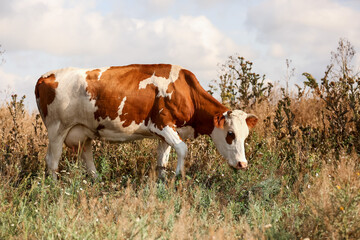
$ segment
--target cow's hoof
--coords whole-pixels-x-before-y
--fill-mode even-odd
[[[50,170],[48,169],[45,173],[45,177],[49,177],[50,178],[54,181],[57,182],[58,178],[58,174],[60,174],[55,170]]]

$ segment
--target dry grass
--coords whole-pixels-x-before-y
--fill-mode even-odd
[[[171,171],[166,183],[158,182],[155,175],[156,157],[156,140],[147,140],[117,145],[99,141],[94,143],[96,164],[101,180],[92,180],[86,173],[76,154],[64,150],[60,168],[60,180],[56,183],[45,177],[44,159],[47,142],[45,129],[35,115],[25,113],[14,119],[5,105],[0,108],[1,151],[0,160],[0,239],[209,239],[305,239],[360,239],[360,171],[358,155],[342,153],[339,160],[330,152],[324,155],[303,145],[309,143],[301,140],[302,134],[297,135],[299,145],[295,145],[294,155],[290,155],[283,144],[287,144],[286,138],[278,140],[274,134],[276,130],[272,123],[276,106],[265,101],[252,109],[262,120],[248,139],[246,148],[250,161],[250,170],[241,172],[233,171],[219,155],[208,137],[202,137],[189,142],[189,155],[186,161],[186,179],[176,181]],[[293,98],[292,109],[296,116],[294,127],[298,129],[302,125],[321,126],[321,115],[322,105],[313,99],[297,101]],[[176,169],[176,154],[172,151],[170,158],[170,169]],[[16,141],[12,130],[15,121],[18,125]]]

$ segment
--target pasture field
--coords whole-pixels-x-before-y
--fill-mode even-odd
[[[186,176],[175,179],[176,154],[172,149],[166,182],[157,181],[156,170],[156,154],[157,140],[146,140],[120,144],[111,144],[100,141],[93,141],[95,163],[100,176],[95,180],[88,176],[79,159],[79,154],[64,149],[60,163],[59,181],[55,182],[45,175],[46,131],[38,114],[26,112],[22,98],[14,95],[0,106],[0,239],[360,239],[360,77],[340,62],[339,72],[330,66],[321,82],[317,81],[309,74],[304,74],[304,86],[298,87],[298,92],[290,93],[285,89],[266,87],[261,77],[251,72],[251,64],[242,58],[231,59],[229,75],[237,60],[244,77],[230,78],[228,74],[220,77],[221,100],[231,108],[241,108],[258,116],[260,120],[245,142],[249,169],[245,171],[234,171],[218,153],[209,137],[203,136],[188,142],[189,151],[185,163]],[[347,48],[343,49],[332,55],[340,54],[346,61]],[[241,81],[236,86],[233,81]],[[238,105],[239,101],[247,105]]]
[[[213,237],[217,239],[324,239],[358,239],[360,235],[360,177],[359,158],[355,151],[347,151],[344,146],[340,151],[330,148],[331,142],[318,143],[313,138],[322,122],[314,121],[316,109],[309,113],[309,108],[323,108],[314,98],[294,103],[291,107],[297,115],[292,127],[297,131],[294,142],[285,127],[280,134],[273,124],[268,124],[267,117],[276,118],[277,106],[267,102],[253,108],[252,112],[256,113],[262,119],[246,141],[247,157],[251,165],[247,171],[236,171],[230,168],[217,152],[210,138],[204,136],[188,142],[189,152],[186,162],[186,176],[176,181],[172,171],[176,166],[176,154],[172,150],[167,183],[159,182],[156,176],[156,140],[145,140],[117,145],[99,141],[94,142],[95,162],[100,175],[100,180],[92,180],[78,160],[78,154],[64,149],[60,167],[59,182],[54,182],[45,176],[46,132],[38,116],[28,113],[23,109],[22,100],[15,96],[0,108],[1,137],[0,168],[0,239],[205,239]],[[304,120],[316,124],[306,132],[299,130],[299,125],[305,125]]]

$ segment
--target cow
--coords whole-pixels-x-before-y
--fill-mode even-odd
[[[183,140],[195,138],[200,135],[210,135],[217,149],[234,169],[246,169],[248,164],[245,155],[244,142],[249,133],[249,129],[253,128],[258,120],[257,116],[238,110],[231,110],[223,105],[210,94],[202,88],[194,74],[188,70],[176,65],[164,64],[143,65],[139,64],[91,69],[66,68],[48,72],[38,79],[35,89],[36,102],[43,121],[47,129],[49,142],[45,159],[48,172],[53,178],[57,180],[57,171],[62,152],[63,142],[68,147],[74,149],[80,147],[81,157],[89,173],[95,177],[97,176],[92,153],[92,139],[102,139],[112,142],[124,142],[146,138],[159,138],[157,161],[159,176],[163,176],[168,160],[171,148],[175,149],[177,156],[176,175],[183,174],[184,168],[184,160],[187,154],[187,147]]]

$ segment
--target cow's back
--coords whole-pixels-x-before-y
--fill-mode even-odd
[[[70,68],[53,71],[43,75],[38,81],[35,92],[39,109],[46,125],[50,124],[55,121],[60,121],[65,126],[72,126],[78,124],[84,125],[95,131],[109,129],[114,132],[127,132],[137,131],[144,132],[144,126],[148,125],[150,120],[153,124],[158,122],[161,129],[167,122],[174,122],[178,127],[190,120],[193,109],[190,91],[181,67],[173,65],[160,64],[156,65],[134,65],[94,69],[82,69]]]

